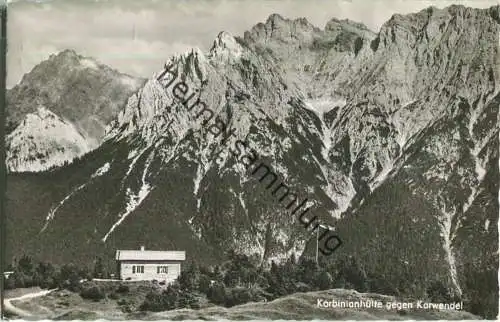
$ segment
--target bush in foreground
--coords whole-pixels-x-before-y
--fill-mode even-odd
[[[94,301],[98,301],[105,298],[105,293],[97,286],[92,286],[88,288],[83,288],[79,293],[81,297],[85,299],[89,299]]]
[[[116,292],[121,294],[128,293],[130,289],[128,285],[122,284],[120,284],[117,288]]]
[[[177,283],[173,284],[168,286],[167,289],[160,293],[153,291],[149,292],[140,307],[140,311],[152,311],[156,312],[176,309],[179,308],[188,308],[199,309],[199,300],[197,296],[193,293],[189,291],[181,289]]]

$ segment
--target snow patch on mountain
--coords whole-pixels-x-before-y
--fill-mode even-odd
[[[341,107],[345,106],[347,102],[345,98],[340,98],[336,99],[328,97],[330,98],[322,98],[308,99],[304,100],[305,107],[312,111],[317,115],[319,119],[324,120],[324,114],[330,111],[336,107]]]
[[[57,204],[57,206],[51,208],[46,218],[45,224],[42,228],[39,233],[44,232],[48,226],[51,220],[53,220],[57,211],[72,197],[78,192],[88,185],[92,180],[105,174],[110,170],[110,163],[108,162],[99,168],[91,175],[91,179],[86,183],[82,184],[75,188]]]
[[[203,166],[199,165],[198,164],[195,178],[193,179],[194,185],[193,193],[196,197],[199,190],[200,184],[206,171],[206,169],[203,169]]]
[[[332,137],[332,128],[335,127],[341,113],[342,109],[346,106],[347,102],[345,99],[318,99],[316,100],[307,100],[306,105],[312,111],[316,114],[321,123],[321,129],[323,146],[322,153],[325,157],[331,149],[333,142]],[[326,117],[327,113],[332,111],[332,110],[336,109],[336,116],[332,121],[328,121]]]
[[[41,233],[45,231],[49,224],[51,220],[53,220],[55,216],[55,214],[67,201],[79,191],[85,187],[88,183],[88,182],[81,185],[80,185],[74,189],[64,198],[59,202],[57,206],[56,206],[51,209],[46,217],[45,223],[39,233]]]
[[[452,233],[452,221],[456,211],[455,209],[451,209],[448,211],[441,209],[442,215],[439,219],[439,225],[441,229],[441,233],[440,234],[443,240],[443,248],[445,252],[449,266],[451,278],[454,285],[459,294],[463,293],[458,281],[458,276],[455,257],[452,242],[453,244]]]
[[[96,177],[101,176],[106,173],[110,170],[110,163],[108,162],[103,165],[103,166],[96,170],[97,171],[93,174],[92,174],[91,178],[95,178]]]
[[[484,230],[487,231],[488,231],[489,226],[490,224],[490,220],[488,219],[486,219],[484,225]]]
[[[196,200],[196,206],[198,211],[200,210],[201,204],[201,199],[198,195],[199,190],[201,182],[206,174],[209,170],[211,166],[210,163],[206,162],[200,162],[198,164],[195,178],[193,180],[194,184],[193,191],[193,195],[195,196]]]
[[[387,160],[382,169],[371,182],[368,183],[369,187],[372,192],[377,188],[384,182],[389,178],[389,174],[394,170],[394,165],[392,161],[391,160]]]
[[[241,192],[238,194],[238,198],[240,202],[240,204],[244,210],[246,215],[248,216],[248,209],[245,202],[243,197],[243,193]]]
[[[322,173],[323,177],[323,179],[326,183],[325,189],[325,193],[332,199],[335,195],[334,186],[333,188],[331,177],[330,179],[329,171],[328,167],[323,164],[313,155],[312,156],[312,157],[320,169]]]
[[[118,215],[119,219],[112,226],[102,239],[103,242],[105,242],[117,227],[125,220],[127,216],[131,213],[140,205],[153,189],[153,186],[146,181],[146,177],[148,173],[150,164],[151,164],[154,158],[155,152],[153,151],[148,157],[143,172],[141,180],[142,184],[138,192],[134,193],[131,188],[127,188],[126,195],[127,202],[125,210],[122,214]]]
[[[152,145],[148,145],[139,152],[136,151],[138,150],[134,150],[130,153],[129,153],[128,157],[129,161],[132,157],[133,158],[129,165],[129,166],[125,175],[122,181],[122,186],[123,184],[123,183],[130,174],[131,173],[140,157],[149,149],[150,149]]]

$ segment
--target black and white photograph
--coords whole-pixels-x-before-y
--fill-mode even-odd
[[[10,320],[173,320],[177,321],[366,320],[497,320],[499,312],[499,213],[500,1],[379,0],[4,0],[1,5],[0,75],[1,79],[2,184],[0,229],[1,317]]]

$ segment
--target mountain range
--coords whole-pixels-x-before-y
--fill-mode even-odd
[[[322,30],[302,18],[290,20],[275,13],[238,38],[221,31],[208,52],[195,49],[167,59],[183,82],[226,124],[237,130],[231,140],[246,140],[288,185],[309,201],[315,213],[343,239],[343,246],[325,260],[334,262],[354,256],[369,276],[376,276],[392,286],[416,296],[423,293],[432,280],[443,280],[452,293],[460,297],[481,302],[487,312],[498,312],[498,155],[500,88],[500,5],[483,10],[454,5],[443,9],[429,8],[413,14],[392,16],[377,33],[354,21],[331,19]],[[314,255],[316,245],[315,234],[311,235],[225,150],[219,151],[220,142],[181,104],[175,104],[173,92],[157,79],[164,67],[147,82],[122,75],[101,65],[94,69],[81,57],[68,50],[40,64],[8,93],[10,129],[8,141],[9,169],[7,201],[9,259],[23,253],[57,263],[73,261],[86,265],[99,256],[107,259],[112,268],[114,250],[136,248],[186,250],[187,256],[205,263],[218,263],[229,249],[249,254],[259,254],[264,262],[283,259],[291,254]],[[67,61],[71,69],[53,67],[57,60]],[[33,130],[46,127],[29,141],[25,139]],[[59,157],[61,149],[72,152]]]

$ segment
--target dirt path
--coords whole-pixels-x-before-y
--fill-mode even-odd
[[[33,293],[24,294],[24,295],[12,298],[8,298],[4,300],[4,309],[8,312],[12,313],[20,317],[28,317],[33,315],[29,312],[16,307],[12,304],[12,301],[22,301],[46,295],[53,291],[54,290],[41,290],[43,291],[31,292]]]

